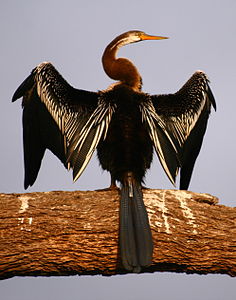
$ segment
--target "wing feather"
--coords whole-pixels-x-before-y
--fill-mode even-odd
[[[163,168],[171,182],[175,185],[175,180],[179,166],[179,162],[177,154],[178,152],[171,136],[171,133],[166,130],[166,126],[162,119],[158,115],[155,110],[153,105],[151,99],[150,99],[140,103],[140,109],[142,116],[142,120],[146,125],[150,137],[153,142],[157,155]]]
[[[214,97],[209,86],[209,81],[205,73],[201,71],[197,71],[193,75],[177,93],[166,95],[155,95],[151,97],[155,110],[165,124],[168,131],[172,134],[173,138],[172,140],[177,148],[181,162],[181,170],[180,189],[187,189],[190,181],[193,168],[201,147],[204,135],[206,130],[207,122],[212,106],[216,109],[216,105]]]
[[[102,94],[75,89],[68,84],[58,72],[51,63],[44,62],[37,66],[16,91],[13,97],[13,101],[23,96],[23,103],[25,119],[23,131],[24,131],[25,159],[25,188],[33,184],[37,176],[44,153],[47,148],[51,150],[64,164],[68,169],[72,167],[74,180],[77,180],[86,166],[95,150],[101,138],[105,138],[114,109],[110,104],[106,104],[102,97]],[[31,158],[31,150],[35,151],[35,157]],[[32,127],[30,135],[26,133]],[[46,118],[41,116],[43,110]],[[32,165],[31,170],[29,169],[28,165]],[[55,136],[59,141],[55,142]],[[32,105],[34,109],[29,109]],[[37,164],[32,161],[37,161]]]

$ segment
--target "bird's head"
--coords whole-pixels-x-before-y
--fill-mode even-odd
[[[116,44],[116,47],[119,42],[119,47],[132,43],[133,43],[146,40],[155,40],[168,39],[168,37],[158,36],[153,35],[149,35],[142,31],[134,30],[123,33],[116,38],[116,39],[118,43],[114,43]]]

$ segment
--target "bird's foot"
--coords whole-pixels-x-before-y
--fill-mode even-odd
[[[110,187],[102,189],[95,190],[99,192],[100,191],[117,191],[120,189],[115,185],[117,184],[111,184]]]

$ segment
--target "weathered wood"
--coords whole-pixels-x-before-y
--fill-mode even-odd
[[[120,262],[118,248],[118,227],[119,195],[118,191],[102,191],[70,192],[57,191],[44,193],[8,194],[0,194],[0,278],[5,279],[14,276],[39,276],[85,274],[99,274],[108,275],[126,273]],[[226,207],[222,205],[217,205],[217,198],[207,194],[199,194],[185,191],[171,190],[151,190],[145,189],[144,197],[149,216],[154,242],[153,264],[143,272],[168,271],[205,274],[210,273],[219,273],[236,276],[236,208]]]

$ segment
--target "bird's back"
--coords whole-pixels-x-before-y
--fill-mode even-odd
[[[145,94],[133,92],[133,90],[126,86],[121,84],[111,90],[104,93],[105,101],[110,101],[116,104],[116,110],[112,117],[108,132],[105,140],[99,143],[98,149],[98,157],[101,164],[102,168],[108,170],[114,177],[114,179],[122,182],[123,175],[127,172],[132,172],[137,175],[137,180],[142,181],[146,171],[150,166],[152,160],[153,150],[152,142],[146,129],[142,121],[142,117],[140,109],[140,102],[145,100],[146,95]]]

